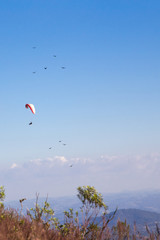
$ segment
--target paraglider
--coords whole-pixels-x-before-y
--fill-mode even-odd
[[[35,108],[33,104],[26,104],[25,106],[28,110],[28,108],[33,112],[31,113],[35,114]]]
[[[29,108],[34,115],[35,113],[35,108],[33,104],[25,104],[25,106],[28,110]],[[30,120],[29,125],[32,125],[32,121],[31,122]]]

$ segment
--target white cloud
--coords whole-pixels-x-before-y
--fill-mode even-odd
[[[68,164],[73,164],[78,166],[76,167],[82,167],[88,169],[92,172],[106,172],[107,174],[116,173],[119,175],[125,173],[134,172],[135,174],[140,172],[144,174],[142,175],[149,174],[154,174],[160,167],[160,154],[156,153],[151,153],[153,154],[139,155],[110,155],[112,156],[106,155],[102,155],[98,158],[96,159],[77,157],[68,159],[64,156],[59,156],[49,157],[45,159],[40,159],[40,158],[32,160],[22,166],[24,168],[29,167],[34,168],[34,165],[39,168],[47,168],[68,166]],[[18,166],[14,163],[11,168],[17,167]]]
[[[43,161],[42,159],[38,158],[39,159],[30,160],[30,163],[32,163],[39,166],[42,165]]]
[[[30,160],[28,164],[27,165],[27,166],[30,165],[44,166],[48,167],[47,166],[51,167],[55,165],[62,164],[66,163],[68,161],[65,156],[54,156],[53,158],[49,157],[48,157],[44,159],[39,158],[37,159]]]
[[[69,160],[73,163],[78,164],[82,164],[93,163],[96,161],[90,158],[86,158],[82,157],[83,158],[77,157],[73,158],[72,158]]]
[[[159,169],[160,167],[160,154],[156,153],[151,153],[153,154],[143,155],[131,155],[133,156],[123,155],[119,156],[113,155],[110,156],[106,155],[102,155],[98,158],[96,159],[77,157],[68,159],[64,156],[60,156],[48,157],[44,159],[39,158],[31,160],[21,165],[22,166],[15,164],[14,162],[10,168],[13,169],[18,167],[23,169],[32,168],[34,169],[34,166],[36,166],[36,169],[46,168],[59,167],[68,166],[68,164],[73,164],[78,166],[78,167],[82,166],[90,169],[94,169],[94,173],[95,172],[97,168],[97,172],[100,171],[105,171],[109,173],[111,172],[122,173],[127,172],[134,171],[135,173],[141,171],[147,172],[153,173]]]
[[[10,168],[13,169],[18,167],[19,166],[15,163],[13,163]]]
[[[144,170],[150,170],[152,169],[153,171],[157,169],[158,166],[159,168],[160,162],[160,154],[156,153],[151,153],[153,154],[140,155],[136,155],[128,156],[130,155],[114,156],[101,156],[99,160],[99,162],[103,163],[105,165],[110,169],[116,170],[117,168],[122,171],[127,169],[129,171],[134,169],[135,171],[140,169]]]
[[[55,156],[55,159],[63,163],[66,163],[67,161],[67,159],[63,156]]]
[[[28,186],[28,195],[31,189],[35,194],[36,190],[42,194],[49,193],[50,195],[55,194],[63,194],[67,195],[76,189],[76,187],[83,185],[94,185],[99,191],[103,192],[107,191],[112,192],[128,190],[137,190],[149,188],[159,188],[160,174],[159,176],[160,162],[160,154],[156,153],[146,155],[113,155],[103,155],[98,158],[82,158],[84,157],[67,158],[64,156],[60,156],[48,157],[44,159],[39,158],[31,160],[22,164],[13,163],[9,169],[1,172],[0,175],[0,180],[12,188],[13,186],[17,186],[17,194],[23,190],[25,192]],[[72,168],[69,168],[70,164],[74,164]],[[16,171],[11,170],[16,168]]]

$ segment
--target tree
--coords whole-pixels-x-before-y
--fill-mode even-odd
[[[83,236],[84,236],[89,239],[96,239],[97,237],[98,232],[99,234],[99,239],[101,239],[104,231],[107,227],[110,220],[111,221],[112,220],[117,210],[117,208],[114,214],[107,219],[107,211],[108,207],[106,205],[103,201],[103,198],[101,194],[97,192],[95,188],[92,186],[82,186],[84,187],[79,187],[77,188],[78,192],[77,197],[81,200],[82,204],[81,210],[82,214],[82,218],[83,226],[82,228],[83,232]],[[100,216],[99,220],[97,222],[97,216]]]

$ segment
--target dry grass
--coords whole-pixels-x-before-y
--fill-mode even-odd
[[[79,212],[74,213],[72,208],[64,212],[64,222],[62,225],[54,216],[54,211],[50,207],[49,203],[45,200],[43,207],[38,206],[38,194],[36,200],[35,208],[28,210],[25,216],[22,214],[23,206],[23,202],[26,198],[19,200],[21,205],[21,209],[20,213],[13,209],[5,209],[3,204],[4,203],[0,202],[0,240],[107,240],[111,239],[116,240],[127,240],[131,239],[136,240],[136,239],[151,240],[155,239],[160,240],[160,230],[157,224],[155,233],[149,231],[149,228],[145,227],[149,236],[142,236],[136,229],[136,224],[134,229],[134,233],[131,233],[130,228],[126,221],[122,222],[118,221],[116,225],[111,230],[108,226],[108,223],[113,219],[116,213],[116,209],[112,216],[107,217],[107,206],[103,202],[102,195],[98,193],[94,187],[86,186],[88,187],[83,186],[78,188],[78,196],[82,203],[80,219],[82,219],[81,223],[79,220]],[[0,200],[4,201],[5,195],[4,188],[2,185],[0,188]],[[101,221],[98,215],[101,213]],[[103,215],[101,210],[104,210]]]
[[[40,218],[36,218],[28,216],[23,216],[18,214],[16,210],[10,209],[4,209],[2,206],[0,209],[0,240],[84,240],[82,239],[89,240],[102,240],[115,239],[119,240],[130,239],[160,239],[160,235],[158,233],[158,228],[156,233],[152,233],[148,232],[148,237],[143,237],[135,231],[135,233],[131,235],[129,226],[125,221],[124,223],[120,222],[117,223],[117,226],[113,227],[113,229],[109,229],[107,225],[107,221],[103,219],[103,224],[99,228],[95,223],[95,225],[90,222],[85,222],[81,225],[78,220],[78,218],[73,218],[70,216],[65,218],[65,223],[62,225],[57,222],[46,222]]]

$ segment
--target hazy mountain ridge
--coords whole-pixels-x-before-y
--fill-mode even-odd
[[[153,191],[147,192],[132,192],[112,194],[104,194],[104,201],[107,205],[109,207],[109,211],[114,211],[117,206],[118,208],[119,209],[128,209],[132,208],[137,209],[149,211],[160,213],[160,191]]]
[[[119,210],[118,210],[114,218],[109,224],[110,227],[115,226],[118,220],[123,221],[123,223],[126,219],[127,224],[129,224],[132,231],[134,230],[134,224],[136,224],[136,229],[142,234],[147,234],[146,229],[146,225],[148,226],[150,231],[155,231],[157,223],[160,228],[160,213],[157,213],[143,210],[135,209],[121,209]]]
[[[122,193],[102,194],[105,203],[108,207],[109,212],[114,211],[118,206],[118,209],[128,209],[132,208],[137,209],[149,211],[160,213],[160,191],[154,191],[150,192],[130,192]],[[49,197],[48,196],[48,201],[53,209],[56,211],[63,211],[69,209],[67,208],[72,208],[76,210],[81,206],[81,203],[75,194],[74,196],[55,197],[57,198]],[[19,202],[20,201],[17,200],[13,201],[8,201],[4,202],[5,206],[8,207],[16,208],[16,209],[21,207]],[[24,209],[27,208],[34,207],[34,203],[36,202],[36,197],[33,199],[27,199],[27,200],[23,202]],[[40,205],[43,204],[46,199],[45,197],[39,197],[38,202]]]
[[[118,211],[115,217],[120,217],[124,222],[125,218],[133,224],[135,220],[138,225],[139,219],[143,219],[145,225],[145,219],[147,220],[146,222],[149,226],[149,224],[159,220],[159,215],[154,215],[160,213],[160,191],[153,191],[151,192],[137,192],[109,194],[103,194],[104,201],[108,207],[109,212],[113,211],[118,207]],[[74,196],[63,197],[53,198],[48,198],[48,202],[49,202],[51,207],[55,212],[55,216],[59,218],[62,222],[64,218],[63,211],[67,210],[72,207],[74,211],[80,211],[81,203],[75,194]],[[35,206],[36,198],[34,199],[27,200],[23,202],[23,213],[25,214],[27,209],[29,209]],[[21,206],[19,201],[11,201],[9,202],[5,202],[5,207],[9,207],[21,210]],[[39,197],[38,202],[39,205],[42,206],[46,199],[46,198]],[[133,208],[134,212],[131,212]],[[149,217],[149,212],[151,215]],[[156,216],[158,217],[156,221]],[[153,216],[153,219],[150,217]],[[127,211],[124,210],[127,209]],[[142,221],[139,222],[142,223]]]

